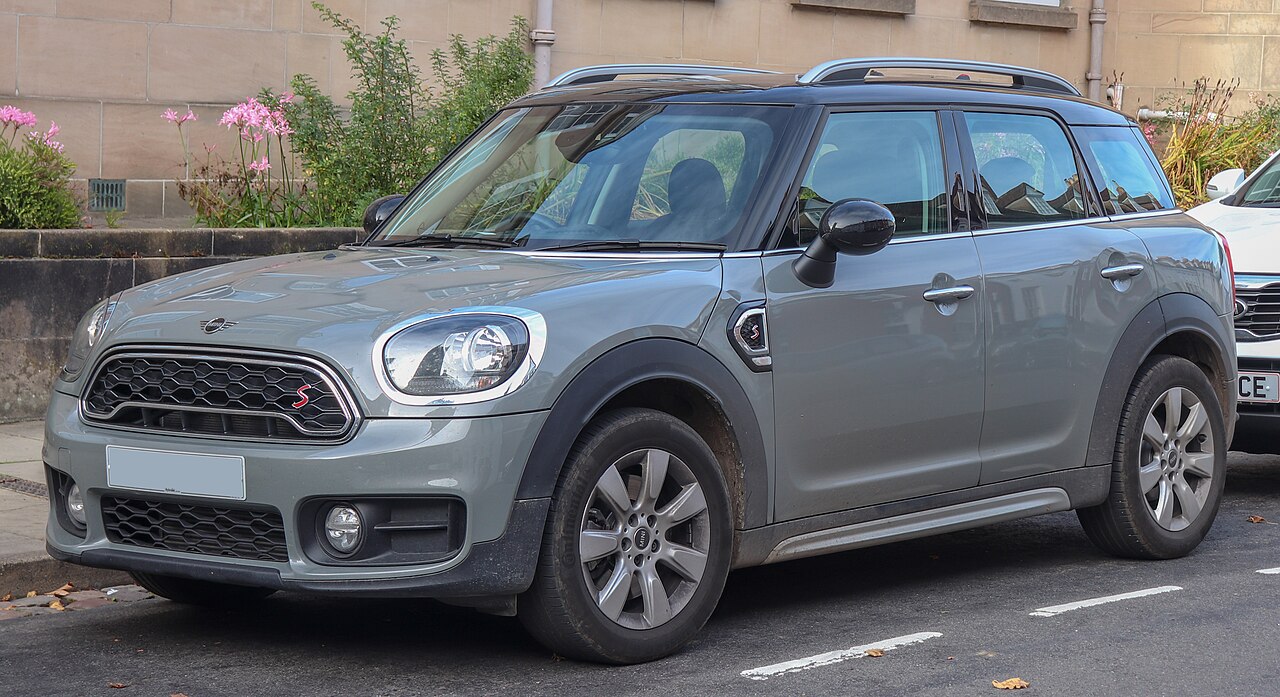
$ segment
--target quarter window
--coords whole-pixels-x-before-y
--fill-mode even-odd
[[[797,231],[799,245],[807,244],[817,232],[822,215],[835,202],[849,198],[869,199],[886,206],[894,215],[897,225],[895,237],[905,237],[948,230],[948,213],[942,150],[937,115],[933,112],[857,112],[834,114],[830,117],[801,186]]]
[[[1111,215],[1170,209],[1175,206],[1166,180],[1154,160],[1154,155],[1137,129],[1128,127],[1082,127],[1074,129],[1096,183],[1105,213]]]
[[[964,117],[970,134],[981,181],[980,204],[989,228],[1034,224],[1087,217],[1087,204],[1073,149],[1059,125],[1050,118],[1019,114],[966,113]]]

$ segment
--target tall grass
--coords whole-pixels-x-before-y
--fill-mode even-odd
[[[1172,124],[1167,145],[1161,160],[1180,208],[1189,208],[1206,200],[1205,186],[1209,178],[1221,171],[1237,167],[1252,170],[1265,159],[1274,140],[1276,123],[1275,116],[1261,105],[1237,119],[1227,115],[1238,85],[1238,80],[1210,82],[1206,77],[1196,81],[1188,99],[1174,105],[1173,111],[1180,116]]]

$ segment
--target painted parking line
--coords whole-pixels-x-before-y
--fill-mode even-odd
[[[1255,573],[1270,575],[1280,575],[1280,567],[1276,567],[1274,568],[1260,569]]]
[[[787,673],[798,672],[814,668],[836,664],[850,659],[866,657],[869,651],[876,649],[886,652],[902,647],[920,643],[929,639],[941,637],[941,632],[921,632],[881,641],[815,655],[808,657],[747,670],[741,672],[741,676],[756,680],[764,680]]]
[[[1089,599],[1047,607],[1039,608],[1028,614],[1034,617],[1052,617],[1070,611],[1131,599],[1143,597],[1175,591],[1184,590],[1179,586],[1161,586],[1131,592]]]

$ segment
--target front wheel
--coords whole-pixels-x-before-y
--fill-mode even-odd
[[[1110,496],[1103,504],[1077,511],[1087,536],[1100,548],[1116,556],[1151,559],[1166,559],[1184,556],[1194,549],[1206,535],[1216,515],[1224,487],[1227,445],[1225,423],[1218,397],[1207,377],[1197,366],[1181,357],[1153,356],[1140,368],[1122,410],[1114,456]]]
[[[588,426],[572,451],[554,494],[534,584],[520,599],[520,619],[532,635],[560,655],[576,659],[621,664],[651,661],[677,651],[694,636],[714,611],[724,585],[731,560],[732,518],[726,487],[718,463],[707,445],[690,426],[664,413],[645,409],[624,409],[605,414]]]

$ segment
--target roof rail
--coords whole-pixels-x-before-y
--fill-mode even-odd
[[[713,76],[729,74],[768,74],[773,71],[737,67],[706,65],[678,64],[610,64],[584,67],[568,71],[550,81],[545,87],[554,87],[612,81],[623,75],[672,75],[695,76]]]
[[[804,84],[844,81],[863,81],[872,70],[899,68],[910,69],[941,69],[979,72],[1006,76],[1012,78],[1014,88],[1034,90],[1077,96],[1082,96],[1076,87],[1060,76],[1044,71],[1029,68],[995,63],[947,59],[900,57],[838,59],[818,65],[799,77],[798,82]]]

